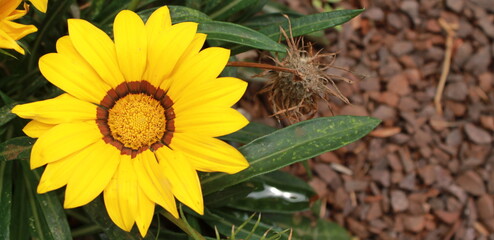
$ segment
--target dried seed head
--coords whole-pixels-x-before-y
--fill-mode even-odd
[[[321,54],[320,51],[314,53],[313,49],[311,44],[305,45],[302,39],[294,40],[293,37],[288,37],[285,31],[281,27],[281,31],[287,40],[288,49],[286,57],[280,61],[276,58],[272,58],[276,65],[282,69],[286,69],[286,71],[266,71],[260,75],[268,76],[269,80],[261,93],[266,93],[271,103],[275,117],[284,116],[291,123],[301,121],[304,117],[311,118],[317,113],[317,101],[321,99],[327,102],[329,107],[329,96],[335,96],[344,102],[349,103],[348,99],[340,92],[336,85],[335,80],[341,80],[351,84],[351,80],[340,76],[332,75],[325,72],[329,68],[340,68],[333,66],[336,53]],[[332,57],[332,61],[328,63],[324,63],[320,60],[327,57]]]

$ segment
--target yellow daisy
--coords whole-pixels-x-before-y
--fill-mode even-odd
[[[197,171],[235,173],[248,167],[248,163],[240,152],[226,143],[215,138],[235,131],[245,126],[248,122],[239,112],[230,107],[243,96],[247,83],[232,77],[218,77],[227,63],[230,52],[226,49],[213,47],[201,50],[206,38],[206,34],[196,33],[198,23],[186,22],[172,25],[168,8],[164,6],[155,11],[145,24],[135,12],[125,10],[119,13],[114,22],[114,42],[104,32],[83,19],[68,19],[68,35],[59,39],[56,44],[57,52],[44,55],[39,62],[40,72],[52,83],[67,92],[56,98],[17,106],[11,111],[23,118],[33,119],[23,130],[30,137],[39,138],[33,146],[30,164],[33,169],[47,164],[37,189],[40,194],[66,185],[64,208],[72,208],[85,205],[103,192],[106,208],[112,220],[122,229],[130,231],[135,222],[144,237],[151,221],[156,203],[178,218],[175,198],[198,213],[203,215],[203,200]]]
[[[2,0],[0,3],[0,48],[8,49],[12,49],[22,54],[26,54],[24,50],[16,41],[31,33],[36,32],[37,28],[33,25],[23,25],[12,21],[23,17],[28,11],[29,5],[24,4],[24,10],[18,10],[16,9],[20,4],[22,0]]]

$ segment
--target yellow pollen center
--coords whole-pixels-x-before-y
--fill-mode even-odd
[[[108,123],[112,136],[116,140],[122,143],[125,147],[137,150],[142,147],[148,147],[152,144],[159,141],[164,134],[166,125],[165,110],[157,100],[150,96],[140,93],[142,94],[129,94],[122,98],[116,101],[115,105],[109,110]]]

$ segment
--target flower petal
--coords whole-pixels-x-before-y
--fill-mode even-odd
[[[94,144],[63,158],[55,162],[49,163],[46,167],[40,180],[37,190],[38,193],[45,193],[62,187],[67,184],[74,171],[77,171],[78,166],[80,165],[91,152]]]
[[[5,1],[0,1],[0,19],[3,19],[10,15],[20,4],[21,2],[21,0],[11,0],[7,1],[3,0]]]
[[[46,124],[35,120],[31,120],[23,129],[23,132],[28,136],[32,138],[38,138],[42,136],[45,132],[49,131],[52,127],[57,126],[52,124]]]
[[[149,81],[154,86],[159,86],[165,77],[169,75],[175,67],[177,62],[194,38],[196,33],[198,24],[190,22],[185,22],[176,24],[168,28],[164,29],[155,35],[153,41],[149,40],[148,61],[147,70],[145,74],[145,79]]]
[[[48,163],[54,162],[80,150],[102,138],[102,136],[95,122],[91,121],[92,122],[86,122],[64,123],[55,126],[41,136],[32,147],[30,164],[32,169],[36,168]]]
[[[193,108],[179,112],[175,112],[176,117],[174,121],[175,128],[175,132],[180,133],[192,133],[212,137],[222,136],[236,131],[242,128],[248,124],[248,120],[240,113],[236,110],[231,108],[217,107],[209,107],[205,108]]]
[[[47,10],[48,0],[30,0],[30,1],[34,6],[35,8],[44,13],[46,13]]]
[[[64,36],[57,41],[56,45],[58,53],[50,53],[41,57],[39,61],[39,67],[41,72],[46,78],[50,82],[66,92],[80,99],[94,103],[99,104],[110,88],[110,86],[103,82],[103,81],[93,68],[89,65],[75,49],[69,36]]]
[[[20,24],[15,22],[7,21],[4,21],[0,22],[0,29],[1,29],[14,40],[18,40],[29,34],[37,31],[38,29],[33,25],[28,25]]]
[[[107,211],[110,217],[116,225],[126,231],[130,231],[135,221],[138,210],[138,187],[137,178],[132,163],[133,160],[128,157],[123,157],[120,162],[116,171],[111,180],[108,184],[104,191],[104,200]]]
[[[154,215],[155,203],[148,198],[141,188],[139,188],[137,196],[138,196],[138,209],[137,214],[135,218],[135,221],[140,233],[143,238],[146,234],[152,221],[153,215]]]
[[[12,110],[12,112],[23,118],[33,119],[46,124],[57,124],[77,121],[96,120],[96,105],[75,98],[68,94],[63,94],[55,98],[16,106]]]
[[[228,60],[230,53],[227,49],[215,47],[212,47],[205,49],[185,62],[175,68],[170,78],[171,83],[170,88],[167,94],[169,95],[174,102],[176,102],[183,96],[181,96],[188,86],[195,85],[199,86],[217,77],[223,70]],[[163,83],[164,85],[169,83]]]
[[[183,91],[181,98],[175,102],[173,107],[176,112],[181,112],[191,108],[200,108],[206,105],[209,107],[230,107],[236,103],[243,95],[247,87],[247,82],[231,77],[223,77],[208,81],[200,85],[189,86],[186,91]]]
[[[149,17],[146,23],[146,30],[148,34],[148,36],[153,36],[156,34],[160,33],[164,29],[170,27],[172,24],[172,20],[170,16],[170,11],[167,6],[164,6],[157,9]]]
[[[126,81],[141,81],[144,70],[145,70],[147,58],[147,40],[146,31],[142,19],[134,12],[127,10],[122,10],[116,17],[114,23],[114,36],[116,53],[120,69],[124,76]]]
[[[125,155],[121,155],[119,150],[111,145],[107,144],[102,140],[95,142],[91,147],[90,152],[83,160],[79,162],[77,168],[73,171],[67,184],[65,195],[64,208],[72,208],[81,206],[87,204],[100,194],[103,191],[110,181],[116,170],[122,158],[130,158],[130,156]]]
[[[194,168],[200,171],[211,172],[216,171],[225,172],[231,174],[236,173],[248,167],[249,165],[245,158],[237,149],[222,141],[214,138],[198,136],[191,134],[179,133],[175,133],[170,146],[176,151],[181,151],[185,155],[186,159],[190,161]]]
[[[182,55],[178,61],[176,66],[180,66],[183,62],[186,62],[189,58],[194,56],[197,55],[204,45],[205,41],[206,41],[207,35],[202,33],[196,33],[193,40],[192,41]]]
[[[173,215],[178,218],[178,213],[170,182],[165,176],[159,169],[159,165],[157,161],[156,156],[149,150],[147,150],[137,155],[137,161],[134,161],[134,167],[136,171],[137,176],[140,188],[146,193],[147,197],[161,206]]]
[[[2,30],[0,28],[0,48],[7,49],[12,49],[24,55],[25,54],[25,50],[21,47],[20,46],[15,40]]]
[[[196,55],[200,51],[204,44],[207,35],[202,33],[196,33],[193,40],[192,41],[187,48],[182,54],[180,58],[177,62],[175,66],[180,66],[185,62],[186,62],[192,57]],[[161,89],[168,90],[172,81],[170,79],[166,78],[161,82],[160,87]]]
[[[107,82],[110,86],[114,88],[124,81],[124,78],[119,68],[114,44],[107,34],[90,23],[88,21],[80,19],[68,19],[68,27],[70,38],[75,48],[79,53],[93,68],[103,80]]]
[[[174,151],[165,146],[155,151],[157,159],[158,157],[160,169],[169,180],[172,186],[172,192],[178,200],[198,213],[202,215],[204,211],[202,192],[199,179],[196,171],[186,158],[180,152]]]

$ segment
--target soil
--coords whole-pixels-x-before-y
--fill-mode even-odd
[[[360,239],[494,239],[494,233],[494,33],[494,4],[489,0],[355,0],[342,2],[337,6],[347,9],[365,8],[366,12],[343,26],[341,30],[327,30],[326,36],[330,43],[325,52],[338,52],[334,65],[351,70],[354,74],[342,73],[355,82],[350,85],[341,81],[337,86],[352,104],[348,105],[336,99],[331,99],[331,110],[321,101],[317,116],[348,115],[366,115],[382,119],[382,124],[366,138],[330,153],[326,153],[309,161],[313,174],[310,180],[301,165],[291,166],[288,170],[308,180],[326,204],[324,217],[340,224]],[[253,120],[267,123],[274,126],[278,124],[270,115],[263,98],[255,94],[263,85],[251,84],[248,95],[240,102],[240,107],[246,110]],[[314,8],[306,1],[286,1],[292,8],[303,13],[314,12]],[[445,77],[444,91],[438,93],[441,76]],[[434,103],[440,95],[440,106]],[[452,55],[448,61],[448,51]]]

